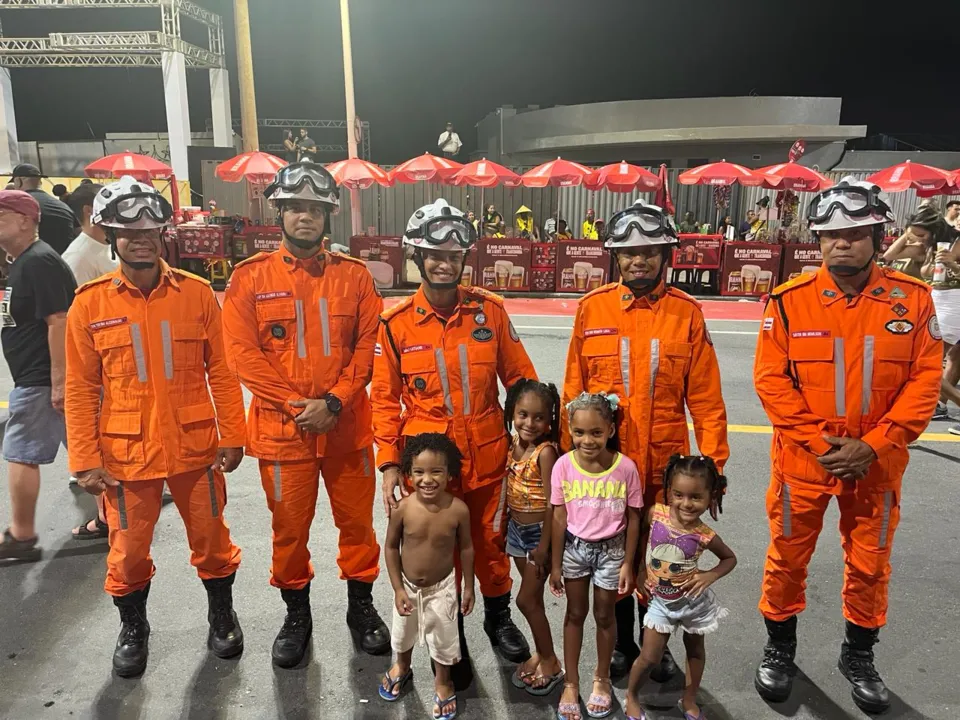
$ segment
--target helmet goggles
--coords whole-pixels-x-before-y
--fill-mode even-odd
[[[476,230],[468,220],[462,216],[442,215],[426,221],[417,228],[407,230],[405,234],[409,239],[421,238],[430,244],[438,246],[443,245],[452,240],[456,242],[461,248],[468,249],[476,243],[478,238]]]
[[[105,206],[101,214],[101,220],[126,225],[134,224],[145,218],[162,225],[168,223],[174,214],[169,202],[161,194],[154,192],[139,192],[122,195]]]
[[[827,222],[838,209],[850,218],[865,218],[872,215],[889,216],[891,211],[888,205],[880,196],[878,188],[866,188],[855,185],[841,184],[823,191],[810,206],[808,213],[808,219],[811,224],[816,225]]]
[[[614,215],[607,226],[605,235],[607,244],[613,245],[627,241],[635,230],[645,237],[653,239],[666,237],[678,240],[676,228],[668,215],[655,207],[636,204]]]
[[[315,166],[311,163],[296,163],[280,169],[273,182],[266,187],[264,195],[269,198],[279,191],[290,194],[296,194],[309,184],[317,195],[333,195],[339,198],[339,192],[335,181],[331,174],[319,166]]]

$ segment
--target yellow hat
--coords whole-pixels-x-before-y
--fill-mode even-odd
[[[531,213],[532,215],[532,210],[524,205],[521,205],[517,210],[515,214],[527,213]]]

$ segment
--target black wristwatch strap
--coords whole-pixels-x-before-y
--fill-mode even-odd
[[[333,414],[337,415],[341,412],[343,403],[340,399],[331,393],[327,393],[323,398],[327,403],[327,407]]]

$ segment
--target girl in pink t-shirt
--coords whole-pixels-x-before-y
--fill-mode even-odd
[[[631,460],[617,451],[614,440],[618,399],[615,395],[584,393],[567,405],[573,449],[554,464],[551,479],[551,504],[553,508],[551,590],[558,597],[567,596],[567,608],[564,623],[564,660],[566,680],[558,709],[559,720],[580,720],[579,687],[579,662],[583,638],[583,624],[589,609],[590,585],[594,586],[594,616],[597,628],[596,642],[598,658],[591,694],[587,703],[587,714],[594,718],[605,718],[612,713],[612,687],[610,681],[610,668],[616,633],[614,606],[618,596],[630,592],[633,584],[633,562],[639,539],[642,488],[637,468]]]

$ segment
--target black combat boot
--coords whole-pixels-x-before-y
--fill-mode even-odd
[[[348,607],[346,617],[346,621],[355,640],[364,652],[371,655],[383,655],[390,652],[391,644],[391,637],[388,629],[374,606],[372,596],[372,584],[354,580],[348,580]]]
[[[217,657],[224,659],[234,657],[242,653],[244,645],[243,633],[236,613],[233,609],[232,588],[235,577],[235,573],[223,578],[203,580],[208,598],[208,621],[209,625],[208,646]]]
[[[889,693],[874,664],[873,646],[878,642],[879,629],[865,628],[846,621],[846,638],[842,645],[838,666],[841,672],[853,686],[851,692],[852,697],[857,706],[865,712],[877,714],[885,712],[890,706]]]
[[[142,589],[126,595],[112,598],[114,603],[118,609],[122,624],[113,657],[113,668],[120,677],[129,678],[139,676],[145,671],[148,658],[148,641],[150,629],[146,614],[146,603],[150,586],[149,584]]]
[[[277,636],[273,645],[272,656],[274,664],[283,668],[293,668],[301,663],[307,650],[312,633],[312,619],[309,596],[310,592],[310,583],[299,590],[281,589],[281,595],[287,607],[286,616],[282,627]]]
[[[769,639],[764,648],[764,658],[757,670],[755,677],[755,687],[759,695],[764,699],[771,702],[783,702],[789,697],[797,669],[794,663],[797,646],[797,617],[794,616],[785,621],[779,622],[764,618]]]
[[[622,599],[615,604],[615,615],[617,631],[617,637],[611,664],[611,678],[615,680],[625,676],[629,673],[635,660],[639,657],[640,650],[635,640],[635,618],[634,609],[636,602],[632,595]],[[641,625],[641,635],[643,629]]]
[[[666,645],[659,664],[651,670],[650,677],[654,682],[661,683],[666,683],[678,673],[678,668],[670,650]],[[645,629],[644,622],[647,609],[642,603],[638,603],[639,639],[640,648],[642,649],[644,630]]]
[[[504,657],[514,663],[521,663],[530,658],[529,646],[525,637],[512,621],[511,614],[511,596],[509,592],[498,597],[484,597],[485,617],[483,627],[490,640],[493,647],[497,648]]]

